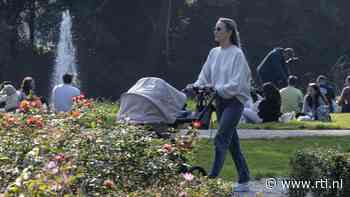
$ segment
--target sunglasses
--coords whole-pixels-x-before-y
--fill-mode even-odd
[[[222,30],[222,28],[220,27],[216,27],[215,26],[214,31],[218,31],[218,32]]]

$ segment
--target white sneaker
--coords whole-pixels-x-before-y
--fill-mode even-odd
[[[250,190],[249,186],[249,182],[245,182],[247,183],[239,183],[233,188],[233,192],[248,192]]]

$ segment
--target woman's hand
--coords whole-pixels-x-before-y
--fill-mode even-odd
[[[194,84],[188,84],[185,89],[193,89],[194,88]]]

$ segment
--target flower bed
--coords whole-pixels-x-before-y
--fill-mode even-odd
[[[189,129],[188,135],[184,137],[178,137],[173,142],[153,138],[151,132],[144,128],[140,127],[114,123],[115,110],[105,107],[101,103],[81,97],[74,99],[74,106],[72,112],[68,113],[52,114],[46,111],[38,101],[25,101],[21,103],[21,109],[16,114],[6,113],[0,115],[0,195],[11,196],[101,196],[109,195],[115,196],[226,196],[230,191],[230,185],[217,180],[208,180],[204,177],[195,177],[190,174],[179,174],[180,167],[187,161],[183,158],[190,156],[196,137],[196,130]]]

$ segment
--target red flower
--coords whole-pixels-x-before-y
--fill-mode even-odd
[[[43,128],[44,126],[43,122],[41,121],[36,121],[35,124],[37,128]]]
[[[199,129],[203,126],[203,125],[202,121],[198,120],[197,121],[193,121],[192,124],[194,128]]]
[[[84,100],[84,106],[89,108],[92,107],[92,102],[88,100]]]
[[[57,155],[54,157],[54,161],[55,160],[59,162],[61,162],[65,160],[65,155],[61,153]]]
[[[165,152],[170,153],[171,152],[173,148],[171,144],[164,144],[163,146],[163,150],[165,150]]]
[[[78,95],[80,96],[73,97],[73,102],[78,104],[83,105],[87,102],[84,95]]]
[[[103,186],[107,187],[108,188],[114,188],[114,182],[112,180],[108,179],[103,182]]]
[[[36,108],[41,108],[42,107],[42,103],[40,99],[35,99],[37,100],[34,100],[30,102],[30,106]]]
[[[26,121],[26,124],[29,126],[36,126],[38,128],[43,128],[44,124],[43,122],[43,118],[39,115],[34,115],[36,116],[29,116]]]
[[[28,117],[26,121],[27,125],[32,125],[35,121],[33,117],[31,116],[29,117]]]
[[[85,97],[84,95],[80,95],[79,97],[78,95],[78,100],[80,100],[80,101],[86,98]]]

